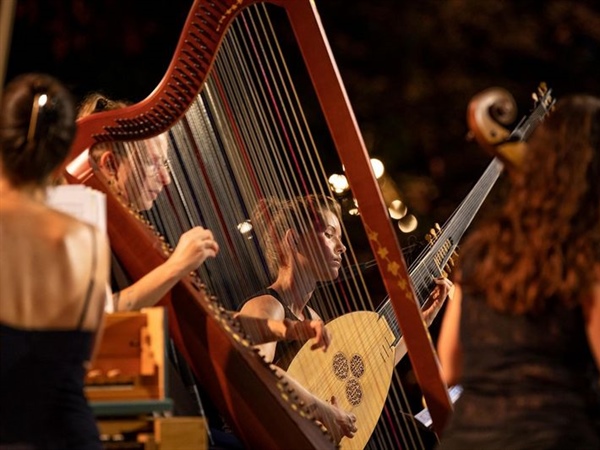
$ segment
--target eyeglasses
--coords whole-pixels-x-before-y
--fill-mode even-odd
[[[170,172],[169,162],[167,158],[165,158],[159,161],[145,161],[143,166],[145,175],[149,177],[154,177],[163,176],[166,172],[167,176]]]

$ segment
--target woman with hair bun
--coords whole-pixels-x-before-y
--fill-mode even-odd
[[[87,364],[92,358],[102,324],[109,272],[109,249],[106,235],[96,228],[45,205],[45,192],[68,155],[75,131],[75,104],[70,94],[58,80],[44,74],[26,74],[16,78],[6,86],[0,106],[0,317],[0,397],[4,405],[0,409],[0,448],[5,449],[102,449],[94,417],[85,397],[83,387]]]

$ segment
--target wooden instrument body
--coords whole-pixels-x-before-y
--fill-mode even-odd
[[[375,312],[359,311],[340,316],[326,325],[334,337],[328,352],[311,352],[307,342],[288,367],[288,373],[310,391],[321,398],[327,400],[333,395],[344,410],[351,411],[357,418],[358,430],[353,438],[343,438],[340,443],[340,448],[345,449],[359,450],[365,447],[380,417],[390,386],[395,359],[395,336],[384,317]],[[319,366],[320,370],[305,370]]]
[[[391,384],[394,361],[399,361],[407,351],[404,342],[400,340],[402,333],[390,310],[387,298],[376,312],[355,312],[343,315],[328,323],[328,327],[335,337],[329,352],[316,357],[311,354],[310,342],[302,347],[288,368],[288,372],[305,386],[325,399],[333,394],[340,400],[344,408],[353,411],[361,428],[353,439],[344,438],[341,443],[342,448],[355,449],[363,448],[375,427],[379,415],[384,405],[388,388]],[[524,155],[508,153],[516,145],[525,145],[525,139],[544,118],[555,101],[543,84],[538,90],[535,106],[529,116],[524,118],[512,132],[500,126],[514,121],[516,114],[516,104],[512,96],[503,89],[491,88],[481,92],[472,99],[467,110],[467,119],[477,139],[483,146],[502,146],[502,156],[494,159],[451,217],[443,227],[431,231],[427,246],[408,270],[422,309],[428,308],[428,296],[435,287],[431,274],[438,276],[451,269],[459,242],[498,179],[504,167],[501,161],[509,160],[513,169]],[[364,367],[364,378],[356,377],[357,387],[362,393],[361,402],[353,403],[348,400],[347,383],[339,377],[335,368],[338,355],[343,355],[348,359],[357,354]],[[303,369],[311,366],[311,361],[320,361],[317,365],[322,371],[308,371]],[[519,136],[520,140],[506,144],[510,134]],[[377,373],[375,383],[372,378],[373,371]]]
[[[166,320],[163,308],[147,308],[140,312],[120,312],[107,315],[101,343],[95,359],[86,376],[86,397],[93,402],[103,401],[152,400],[159,401],[168,399],[166,388]]]

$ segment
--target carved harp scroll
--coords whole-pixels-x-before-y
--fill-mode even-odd
[[[80,121],[66,177],[72,182],[84,183],[108,193],[108,230],[113,250],[132,278],[138,279],[163,262],[168,255],[168,248],[143,222],[114,196],[104,180],[96,176],[89,162],[88,151],[93,145],[106,142],[135,141],[153,137],[172,129],[195,101],[215,63],[215,57],[231,23],[244,8],[264,2],[236,0],[196,0],[187,19],[173,59],[163,80],[145,100],[124,109],[94,114]],[[162,302],[169,310],[169,326],[173,340],[207,391],[216,393],[213,399],[248,448],[290,448],[290,442],[297,448],[334,448],[329,436],[316,426],[302,406],[294,403],[293,393],[280,383],[259,356],[251,350],[243,334],[214,299],[208,298],[194,278],[181,281]],[[442,430],[451,408],[446,388],[440,378],[437,361],[427,329],[422,320],[419,303],[415,299],[400,247],[370,165],[369,157],[324,33],[314,2],[307,0],[279,0],[270,2],[284,9],[291,25],[350,185],[359,206],[364,226],[388,293],[403,332],[410,358],[437,432]]]

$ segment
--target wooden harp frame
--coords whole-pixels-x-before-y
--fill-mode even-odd
[[[368,154],[327,40],[314,2],[310,0],[276,0],[269,2],[285,9],[293,29],[351,188],[359,206],[364,226],[392,304],[403,332],[411,361],[433,421],[433,428],[440,434],[452,409],[446,387],[440,377],[438,360],[414,294],[400,245],[372,170]],[[165,247],[155,234],[116,199],[102,180],[95,176],[88,160],[88,149],[97,143],[148,138],[165,131],[182,116],[201,88],[212,67],[213,61],[228,26],[243,8],[260,2],[253,0],[195,0],[168,70],[156,89],[142,102],[123,109],[95,114],[80,120],[66,176],[70,182],[84,183],[108,193],[108,231],[113,249],[134,278],[140,277],[163,262],[168,255]],[[290,414],[281,398],[293,396],[285,387],[262,382],[271,375],[270,370],[244,343],[243,334],[236,331],[236,323],[223,314],[216,302],[199,293],[192,279],[185,279],[176,286],[163,302],[169,309],[170,331],[176,344],[202,383],[222,396],[215,401],[244,442],[254,448],[280,448],[291,441],[303,448],[328,448],[334,446],[317,427],[309,426],[300,405],[292,405],[302,414]],[[268,396],[245,392],[230,380],[232,376],[265,385]],[[191,292],[195,302],[184,300]],[[192,323],[192,318],[203,323],[202,327]],[[144,252],[143,262],[138,256],[140,251]],[[260,417],[255,416],[255,411],[261,411]]]

